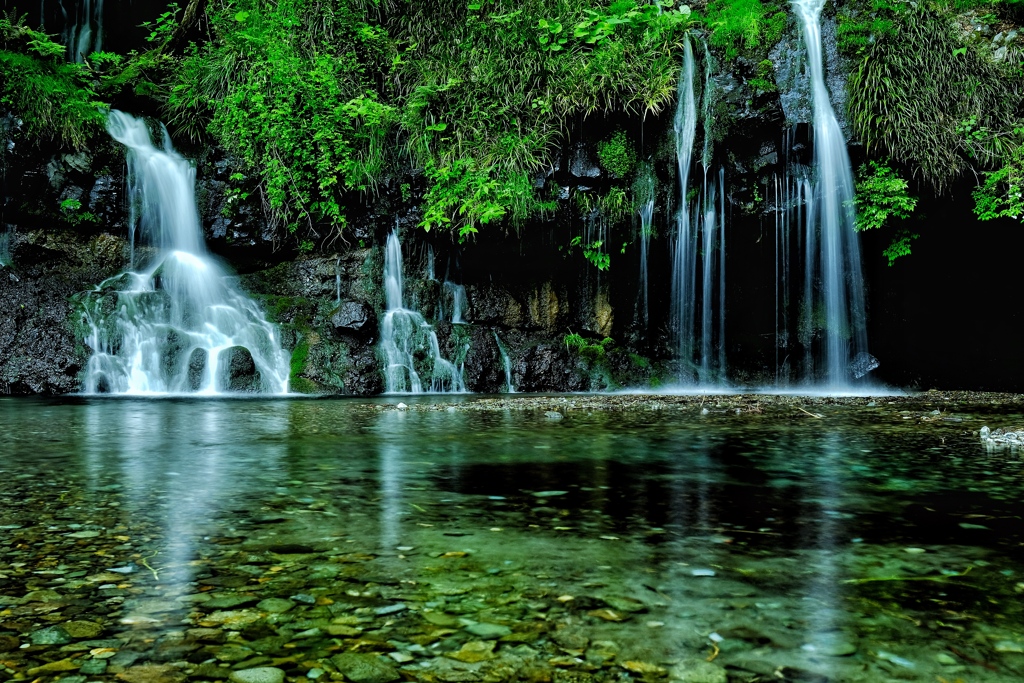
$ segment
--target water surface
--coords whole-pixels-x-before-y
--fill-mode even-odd
[[[0,400],[0,597],[0,658],[9,675],[76,682],[122,679],[134,683],[224,679],[230,672],[272,665],[300,683],[323,677],[342,680],[352,652],[386,664],[379,675],[426,681],[597,681],[630,679],[691,681],[1017,681],[1024,673],[1024,528],[1021,523],[1024,464],[1016,451],[985,451],[973,430],[1024,423],[1021,415],[993,405],[937,410],[878,399],[879,406],[827,405],[806,412],[776,408],[735,410],[715,404],[605,411],[576,407],[568,396],[554,419],[544,410],[473,410],[474,398],[428,399],[399,411],[386,400]]]

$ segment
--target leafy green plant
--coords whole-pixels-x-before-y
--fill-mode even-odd
[[[637,159],[635,148],[624,132],[620,130],[613,134],[610,138],[599,143],[597,147],[597,153],[600,164],[617,178],[624,179],[628,177],[636,165]]]
[[[174,124],[206,130],[257,179],[254,186],[272,224],[294,233],[303,227],[301,241],[323,238],[322,229],[338,235],[346,224],[346,193],[372,189],[382,174],[388,154],[385,138],[397,119],[395,109],[380,100],[374,78],[386,70],[394,49],[380,28],[368,23],[357,0],[333,0],[322,5],[311,5],[301,0],[282,0],[273,4],[262,0],[241,0],[220,5],[209,17],[214,39],[202,46],[190,48],[173,76],[168,104]],[[205,118],[205,126],[190,122]]]
[[[842,51],[851,56],[863,56],[875,42],[892,35],[897,31],[898,19],[907,6],[897,0],[864,0],[846,4],[837,14],[837,44]]]
[[[755,89],[765,93],[776,92],[778,89],[774,79],[774,63],[769,59],[765,59],[758,64],[754,77],[748,80],[748,84]]]
[[[601,271],[608,270],[611,264],[611,259],[610,254],[606,251],[604,241],[602,240],[595,240],[585,243],[582,236],[575,236],[570,241],[570,248],[577,247],[581,247],[583,252],[584,258]]]
[[[65,198],[60,205],[60,210],[62,215],[67,223],[73,226],[78,226],[87,223],[94,224],[99,222],[99,218],[94,214],[88,210],[82,211],[83,205],[78,199],[70,198]]]
[[[171,36],[178,26],[178,15],[181,10],[179,6],[175,1],[167,5],[167,10],[161,14],[153,21],[142,24],[142,27],[146,29],[150,32],[144,39],[150,43],[165,43]]]
[[[859,167],[856,185],[856,203],[857,215],[855,228],[859,231],[883,228],[891,218],[907,219],[915,208],[918,200],[908,192],[908,182],[897,175],[887,162],[870,161]]]
[[[1024,145],[1019,141],[1024,140],[1024,129],[1017,129],[1016,133],[1018,142],[1013,152],[1007,155],[1001,167],[994,171],[985,174],[984,182],[972,192],[975,202],[974,212],[980,220],[992,220],[998,218],[1007,218],[1024,221]]]
[[[869,161],[860,167],[857,177],[855,202],[857,213],[855,227],[858,231],[878,229],[890,224],[894,220],[901,221],[909,218],[917,205],[918,198],[909,194],[907,181],[897,175],[888,162]],[[882,253],[887,257],[891,267],[899,256],[910,255],[912,242],[920,236],[901,226],[890,245]]]
[[[555,152],[565,140],[566,120],[581,119],[596,111],[617,111],[636,114],[662,111],[674,101],[679,65],[679,37],[690,21],[688,8],[675,10],[671,4],[618,0],[602,8],[587,0],[495,0],[466,7],[456,0],[401,1],[384,25],[399,46],[400,59],[393,72],[408,157],[424,169],[428,183],[422,207],[424,228],[446,227],[466,238],[485,224],[518,229],[528,219],[554,208],[548,192],[534,188],[534,179],[555,163]]]
[[[883,251],[883,255],[888,259],[888,264],[891,268],[897,258],[911,254],[911,242],[919,238],[919,234],[912,232],[908,229],[903,228],[899,230],[890,245]]]
[[[14,112],[23,122],[22,130],[26,138],[34,142],[49,141],[77,150],[86,148],[89,136],[101,130],[104,118],[101,110],[104,106],[95,94],[86,66],[66,62],[64,47],[45,34],[26,27],[23,19],[0,14],[0,108]]]
[[[723,50],[727,59],[734,59],[744,52],[750,52],[756,49],[770,47],[780,39],[786,27],[787,15],[781,5],[774,2],[764,3],[759,0],[710,0],[705,10],[703,21],[711,31],[709,44]]]
[[[988,167],[998,164],[1009,149],[1012,130],[1020,125],[1022,115],[1018,108],[1024,88],[1021,81],[971,47],[953,58],[953,53],[965,47],[946,16],[918,8],[901,20],[899,33],[882,36],[872,45],[849,81],[849,109],[855,134],[866,143],[869,150],[875,150],[907,166],[940,191],[973,166]]]
[[[608,350],[614,347],[615,343],[613,339],[606,337],[598,341],[591,341],[577,333],[570,332],[564,336],[564,340],[567,350],[591,361],[599,362],[605,360]]]

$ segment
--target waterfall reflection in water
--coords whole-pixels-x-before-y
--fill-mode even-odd
[[[171,647],[183,647],[189,661],[261,648],[291,675],[304,675],[297,662],[326,660],[333,637],[348,649],[361,639],[384,643],[412,678],[527,665],[548,669],[567,642],[590,642],[572,669],[599,662],[591,672],[603,680],[627,662],[752,671],[783,670],[789,678],[818,675],[834,681],[946,680],[1011,681],[1021,674],[1012,643],[1024,643],[1024,625],[1014,586],[1021,580],[1024,535],[1018,525],[1024,489],[1019,463],[987,457],[975,439],[961,440],[962,425],[937,423],[926,432],[908,432],[898,410],[830,410],[827,421],[795,422],[780,414],[744,415],[663,409],[588,414],[571,410],[557,423],[532,412],[471,412],[452,402],[434,408],[410,398],[410,410],[383,409],[380,402],[334,401],[0,401],[0,439],[10,455],[1,464],[0,523],[11,542],[0,546],[0,562],[62,565],[79,577],[7,572],[2,593],[16,598],[48,585],[88,606],[71,617],[50,610],[50,622],[87,618],[137,644],[138,662],[157,661]],[[510,631],[474,669],[454,655],[478,632],[499,632]],[[181,632],[193,626],[235,633],[226,645],[195,642]],[[996,671],[961,661],[957,672],[940,656],[952,647],[993,663]],[[269,597],[292,604],[284,615],[255,604]],[[937,619],[960,628],[928,630],[914,624]],[[934,463],[941,436],[949,444],[941,468]],[[714,662],[701,664],[715,646],[722,650]],[[19,662],[46,650],[19,651]],[[971,491],[982,480],[991,494]],[[612,640],[618,653],[604,662]]]

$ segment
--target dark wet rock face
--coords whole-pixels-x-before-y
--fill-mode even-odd
[[[331,317],[331,322],[336,329],[346,332],[362,332],[371,330],[376,325],[376,318],[371,308],[366,304],[353,301],[347,301],[340,304],[337,310]]]
[[[67,393],[79,390],[79,376],[88,358],[82,330],[75,327],[73,296],[115,274],[124,265],[126,253],[124,240],[106,234],[90,238],[71,232],[41,231],[15,232],[10,236],[11,265],[0,268],[0,299],[4,309],[0,319],[0,393]]]
[[[578,362],[570,356],[564,346],[548,344],[539,344],[526,352],[515,364],[513,373],[516,389],[522,391],[546,391],[550,387],[559,387],[566,391],[582,391],[589,388],[589,383],[578,366]]]

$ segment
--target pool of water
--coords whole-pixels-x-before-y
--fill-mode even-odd
[[[940,406],[880,400],[808,407],[725,408],[715,401],[596,410],[567,397],[558,409],[495,410],[473,398],[424,400],[400,411],[392,400],[0,400],[0,679],[169,683],[230,678],[237,683],[336,681],[659,681],[1019,681],[1024,674],[1024,460],[1018,451],[986,449],[974,432],[980,428],[1024,424],[1021,413],[993,404]]]

